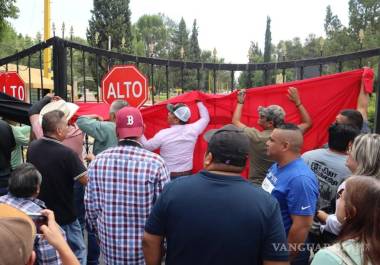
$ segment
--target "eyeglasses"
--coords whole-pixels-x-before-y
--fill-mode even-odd
[[[341,190],[337,192],[337,199],[340,199],[341,198],[344,191],[344,189],[341,189]]]

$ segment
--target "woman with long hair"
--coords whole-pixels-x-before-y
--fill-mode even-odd
[[[380,180],[372,177],[362,176],[353,176],[346,181],[344,190],[341,194],[340,202],[337,207],[337,218],[342,225],[342,229],[337,241],[334,245],[319,251],[314,258],[311,265],[376,265],[380,264]]]

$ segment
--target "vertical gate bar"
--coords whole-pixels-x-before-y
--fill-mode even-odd
[[[86,74],[85,59],[85,52],[83,49],[82,54],[82,59],[83,65],[82,63],[83,69],[83,96],[84,102],[87,102],[86,93],[86,86],[85,82]]]
[[[234,89],[234,72],[232,69],[231,74],[231,88],[230,86],[231,93]]]
[[[8,63],[6,63],[6,67],[5,68],[7,73],[8,69]]]
[[[67,100],[67,56],[65,43],[62,39],[56,38],[53,43],[53,69],[54,87],[54,91],[56,96],[60,96],[62,99]]]
[[[19,59],[17,56],[16,63],[16,72],[19,73]],[[16,49],[16,54],[18,52]]]
[[[154,101],[154,88],[155,90],[154,85],[154,66],[155,65],[151,64],[151,85],[152,101],[153,106],[155,102]]]
[[[31,90],[32,92],[31,88],[32,90],[31,74],[31,55],[29,55],[28,58],[28,79],[29,83],[28,87],[29,91],[29,103],[32,103],[32,95]]]
[[[97,53],[96,55],[95,61],[96,67],[95,66],[96,70],[96,79],[97,95],[97,100],[98,104],[100,100],[100,91],[99,87],[100,87],[99,81],[100,83],[99,72],[99,57]]]
[[[360,56],[359,63],[359,68],[362,68],[362,58]]]
[[[247,84],[250,89],[252,86],[252,71],[250,70],[248,70],[248,84]]]
[[[74,102],[74,84],[73,67],[73,49],[74,48],[70,47],[70,76],[71,92],[71,101]]]
[[[284,80],[282,80],[284,84],[286,80],[286,70],[284,67],[282,70],[282,78]]]
[[[184,84],[184,68],[182,63],[181,70],[181,93],[184,93],[184,86],[183,88]]]
[[[169,99],[169,72],[168,65],[166,65],[165,71],[166,71],[165,75],[166,73],[166,99]]]
[[[267,81],[268,77],[267,79],[268,71],[265,67],[264,71],[263,80],[265,85],[268,85],[268,81],[267,83],[268,79]]]
[[[44,88],[43,83],[43,78],[42,61],[42,49],[40,49],[39,54],[39,58],[40,74],[40,81],[41,87],[36,91],[38,92],[37,95],[37,99],[40,100],[41,98],[41,90]]]
[[[302,65],[300,68],[300,80],[303,80],[304,78],[304,68]]]
[[[341,61],[339,61],[338,64],[338,71],[341,72],[342,72],[343,66]]]
[[[215,95],[217,90],[216,85],[216,70],[214,67],[213,72],[213,86],[214,84],[213,90],[213,92]]]
[[[375,133],[379,134],[380,132],[380,62],[379,60],[378,67],[378,73],[377,78],[378,76],[377,85],[376,101],[375,118]],[[380,61],[380,58],[379,59]]]
[[[195,69],[197,70],[197,89],[200,90],[200,80],[201,82],[200,77],[200,69],[199,68]]]
[[[319,66],[319,76],[322,76],[323,66],[321,63]]]

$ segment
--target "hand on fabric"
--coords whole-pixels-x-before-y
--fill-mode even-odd
[[[246,91],[245,89],[241,89],[240,91],[239,89],[237,96],[237,100],[239,104],[244,104],[245,97]]]
[[[302,104],[301,103],[301,102],[298,90],[296,87],[289,87],[288,92],[288,96],[289,100],[290,100],[295,103],[295,104],[297,107]]]
[[[317,219],[323,223],[327,223],[326,222],[328,215],[327,213],[321,210],[318,210],[317,212],[317,216],[315,217],[319,218]]]

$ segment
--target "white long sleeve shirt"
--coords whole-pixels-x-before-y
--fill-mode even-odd
[[[163,157],[170,172],[182,172],[192,170],[193,166],[193,154],[195,145],[198,137],[204,130],[207,126],[210,120],[209,114],[207,109],[202,102],[197,103],[200,115],[200,119],[194,123],[182,125],[173,125],[169,128],[160,131],[152,138],[148,140],[143,135],[142,139],[142,143],[145,149],[152,151],[160,149],[160,155]]]

